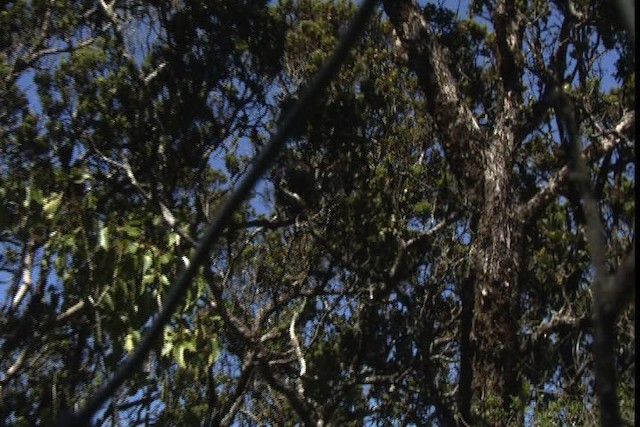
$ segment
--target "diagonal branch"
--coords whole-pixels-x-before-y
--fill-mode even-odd
[[[26,243],[23,251],[23,255],[21,263],[21,275],[20,284],[13,298],[11,306],[12,311],[17,309],[27,292],[32,286],[33,281],[32,279],[32,275],[34,263],[34,259],[36,248],[33,237],[30,237]]]
[[[311,411],[305,399],[295,390],[289,387],[275,377],[267,361],[262,358],[258,360],[258,365],[260,372],[267,383],[275,390],[285,396],[293,409],[303,421],[303,425],[308,426],[314,425]]]
[[[249,349],[243,360],[243,363],[241,373],[235,389],[223,411],[219,411],[219,415],[224,414],[224,418],[217,424],[225,427],[231,425],[235,416],[240,408],[242,401],[242,397],[254,371],[255,365],[255,353]],[[210,421],[210,426],[216,425],[217,417],[212,417]]]
[[[475,116],[465,101],[460,91],[459,86],[449,67],[448,52],[441,44],[423,16],[421,9],[414,0],[385,0],[383,4],[402,46],[407,53],[410,69],[416,73],[420,85],[426,96],[428,108],[443,136],[442,141],[445,151],[460,178],[476,176],[471,169],[475,160],[473,153],[478,152],[480,142],[484,139],[484,135]]]

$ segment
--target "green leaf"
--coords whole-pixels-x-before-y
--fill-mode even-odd
[[[152,265],[153,257],[152,259],[152,254],[150,251],[146,251],[143,257],[143,264],[142,271],[143,275],[147,272]]]
[[[92,178],[92,176],[83,168],[85,167],[76,167],[78,166],[71,168],[70,175],[71,179],[72,177],[72,182],[76,184],[82,184],[86,181]]]
[[[174,357],[181,368],[186,368],[185,356],[185,352],[188,351],[192,353],[196,353],[196,342],[195,344],[196,337],[188,332],[184,340],[180,342],[177,346],[175,346],[173,351]]]
[[[166,356],[171,353],[171,352],[173,348],[173,342],[171,341],[165,340],[162,347],[161,351],[161,355],[164,356]]]
[[[180,368],[186,368],[186,364],[184,358],[184,354],[185,348],[184,344],[179,344],[181,345],[176,346],[173,351],[174,357]]]
[[[102,300],[104,304],[104,307],[108,310],[113,310],[114,306],[115,307],[113,299],[110,292],[106,292]]]
[[[166,275],[162,274],[161,273],[158,277],[159,280],[161,284],[166,285],[164,286],[169,286],[170,282]]]
[[[172,254],[168,252],[164,253],[158,258],[158,263],[161,265],[165,265],[171,262],[173,258]]]
[[[131,353],[134,349],[136,344],[140,339],[140,332],[136,330],[131,330],[125,337],[124,344],[124,348],[127,352]]]
[[[220,352],[219,345],[217,337],[212,337],[210,341],[211,350],[208,357],[208,364],[211,365],[217,360]]]
[[[166,356],[173,350],[174,338],[174,331],[170,327],[166,327],[164,328],[163,339],[163,345],[161,350],[161,354],[162,356]]]
[[[123,230],[128,237],[135,238],[141,236],[142,232],[140,228],[132,226],[125,226],[124,225]]]
[[[195,337],[194,337],[189,340],[190,341],[185,341],[183,344],[185,350],[189,350],[191,352],[196,352]]]
[[[432,209],[431,205],[426,200],[422,200],[414,205],[414,209],[417,215],[424,215],[429,213]]]
[[[180,236],[178,233],[172,232],[169,234],[168,241],[168,245],[171,247],[175,247],[179,245],[180,243]]]
[[[32,186],[27,186],[25,192],[26,192],[24,201],[22,202],[23,207],[28,208],[30,205],[32,199],[31,194],[32,190]]]
[[[30,194],[31,200],[32,200],[39,204],[43,204],[43,198],[44,200],[43,194],[41,189],[32,186],[30,189]]]
[[[129,254],[133,254],[137,252],[140,246],[141,245],[137,242],[131,242],[127,245],[126,249],[126,253]]]
[[[237,156],[231,153],[229,153],[225,155],[225,164],[229,172],[233,175],[238,173],[240,169],[240,165],[239,160]]]
[[[61,204],[62,200],[62,194],[54,193],[44,202],[43,211],[47,219],[53,219],[57,213]]]

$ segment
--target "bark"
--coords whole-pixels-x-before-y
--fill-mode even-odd
[[[513,169],[518,142],[517,135],[518,124],[522,121],[522,99],[521,90],[522,61],[520,54],[523,26],[519,21],[514,1],[497,1],[492,18],[496,34],[496,62],[500,74],[498,87],[499,111],[493,137],[483,147],[481,155],[483,175],[484,203],[480,216],[475,249],[477,255],[474,318],[470,339],[475,350],[473,361],[474,378],[472,387],[474,399],[472,413],[484,416],[493,425],[521,425],[524,419],[518,409],[512,407],[512,398],[518,395],[520,387],[517,363],[519,359],[518,331],[520,315],[519,308],[519,279],[522,265],[523,249],[523,222],[518,216],[516,196],[514,192]],[[508,418],[501,416],[501,412],[512,415]]]
[[[513,199],[512,184],[513,178],[512,174],[515,148],[515,136],[509,124],[510,118],[516,107],[512,95],[507,94],[503,107],[502,116],[495,130],[494,140],[484,149],[482,157],[484,192],[476,238],[472,248],[475,260],[475,274],[477,278],[474,289],[474,315],[471,333],[471,342],[474,349],[472,393],[472,413],[483,418],[490,416],[499,416],[502,412],[511,413],[511,397],[517,395],[519,388],[516,363],[519,358],[517,337],[519,320],[518,293],[518,281],[521,265],[522,226],[516,210],[517,205]],[[487,420],[493,425],[511,424],[518,422],[499,417]]]

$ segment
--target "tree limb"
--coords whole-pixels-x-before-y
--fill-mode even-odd
[[[559,120],[561,137],[565,146],[569,152],[569,175],[579,194],[583,204],[587,242],[590,250],[591,262],[595,271],[595,278],[592,286],[593,292],[594,316],[595,331],[594,336],[594,349],[596,385],[596,392],[599,398],[600,408],[600,422],[602,426],[620,425],[620,413],[617,395],[615,356],[616,341],[615,336],[615,312],[606,310],[608,291],[607,284],[611,279],[606,272],[606,244],[598,200],[595,197],[591,184],[588,167],[580,150],[579,143],[579,124],[573,99],[559,88],[555,89],[559,91],[555,108]]]
[[[441,45],[424,17],[421,9],[414,0],[384,0],[384,9],[395,29],[397,36],[408,55],[409,66],[417,75],[420,86],[425,94],[429,111],[438,125],[439,130],[443,135],[442,142],[448,158],[459,177],[470,181],[474,174],[471,169],[475,160],[473,154],[478,152],[480,143],[484,140],[484,134],[475,116],[465,101],[460,91],[459,86],[450,69],[447,49]]]

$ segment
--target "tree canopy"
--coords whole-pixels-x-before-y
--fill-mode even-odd
[[[93,425],[549,425],[633,424],[635,416],[635,239],[635,52],[618,11],[603,0],[474,0],[467,3],[383,0],[328,89],[314,99],[267,174],[234,214],[144,362],[93,417]],[[32,0],[4,2],[0,9],[0,389],[0,425],[50,425],[82,407],[139,344],[166,299],[171,283],[186,267],[208,225],[337,46],[358,6],[345,0],[85,2]]]

